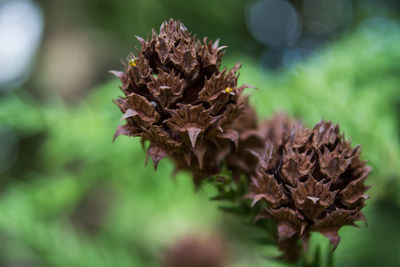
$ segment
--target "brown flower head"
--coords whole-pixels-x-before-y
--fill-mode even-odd
[[[237,74],[240,64],[235,65],[232,69],[219,70],[224,47],[218,47],[218,41],[212,42],[204,38],[203,42],[195,39],[182,23],[171,20],[161,25],[159,35],[153,30],[152,37],[147,40],[137,37],[142,47],[137,50],[137,56],[131,55],[128,59],[124,72],[111,72],[121,79],[122,84],[121,89],[125,96],[119,98],[115,102],[123,113],[122,119],[127,121],[125,125],[118,127],[114,138],[120,135],[139,136],[145,141],[149,141],[150,145],[147,153],[153,160],[155,169],[161,159],[168,156],[175,161],[177,170],[186,169],[193,173],[196,184],[200,181],[203,176],[218,173],[223,159],[237,144],[239,134],[231,126],[241,112],[246,102],[241,96],[243,89],[247,86],[237,87]]]
[[[283,245],[286,240],[297,240],[301,237],[305,246],[306,246],[310,231],[317,231],[328,237],[335,249],[339,242],[338,230],[345,225],[355,225],[354,221],[365,219],[361,212],[364,202],[368,197],[365,193],[369,187],[363,184],[371,170],[360,158],[361,151],[359,146],[352,148],[350,142],[344,139],[344,135],[340,135],[339,126],[330,122],[320,121],[312,130],[302,127],[299,123],[292,125],[290,129],[287,124],[283,123],[272,125],[272,132],[280,133],[277,139],[272,138],[261,152],[255,153],[259,160],[259,165],[255,173],[251,178],[251,192],[250,196],[253,200],[253,205],[261,200],[268,202],[268,208],[261,213],[276,219],[278,226],[277,230],[278,239]]]
[[[228,250],[226,245],[221,238],[214,237],[203,237],[196,235],[190,235],[180,240],[175,244],[166,250],[163,256],[162,262],[162,266],[167,267],[221,267],[228,266]]]

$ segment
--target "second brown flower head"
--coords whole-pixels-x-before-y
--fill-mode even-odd
[[[219,69],[224,47],[218,47],[218,41],[214,42],[208,41],[206,37],[202,42],[193,37],[184,25],[171,19],[168,23],[162,23],[159,35],[153,30],[151,38],[147,40],[137,37],[141,44],[141,49],[137,49],[137,56],[131,55],[127,61],[124,72],[111,72],[121,79],[124,96],[119,98],[115,102],[123,114],[122,119],[126,120],[126,124],[118,127],[114,138],[120,135],[135,136],[141,136],[142,142],[149,141],[150,145],[147,152],[147,157],[152,157],[155,169],[159,161],[167,156],[173,159],[177,170],[186,169],[193,174],[195,182],[198,184],[204,176],[219,173],[222,160],[234,149],[238,142],[239,134],[231,126],[241,113],[247,102],[241,95],[246,86],[238,87],[237,83],[239,64],[235,65],[232,69],[220,71]]]
[[[301,238],[306,246],[311,231],[317,231],[328,237],[335,249],[340,240],[338,232],[341,227],[347,225],[355,225],[354,222],[358,220],[365,220],[361,210],[367,197],[366,192],[369,188],[364,183],[371,169],[366,163],[360,159],[360,145],[352,148],[350,143],[340,134],[339,126],[323,120],[312,129],[308,129],[299,123],[286,117],[275,117],[268,121],[264,122],[263,135],[269,137],[264,148],[253,152],[253,156],[257,157],[259,163],[257,168],[251,176],[251,192],[248,196],[253,199],[253,205],[261,201],[267,203],[267,207],[260,212],[261,217],[271,217],[276,220],[278,241],[295,240]]]

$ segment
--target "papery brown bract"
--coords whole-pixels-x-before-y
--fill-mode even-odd
[[[194,38],[183,24],[172,20],[161,25],[159,35],[153,30],[151,38],[147,40],[137,37],[142,47],[137,50],[137,56],[132,55],[128,58],[129,64],[125,64],[125,72],[112,71],[122,82],[121,89],[125,96],[118,98],[115,102],[123,113],[122,120],[126,120],[126,124],[117,128],[114,138],[120,135],[135,136],[141,136],[142,142],[149,141],[150,145],[147,152],[147,156],[152,158],[156,169],[159,160],[169,156],[175,163],[176,170],[188,170],[193,174],[194,182],[198,185],[205,176],[217,174],[225,157],[237,147],[240,134],[231,126],[245,108],[247,101],[241,96],[243,89],[248,86],[237,87],[239,64],[230,69],[219,70],[224,47],[218,47],[218,41],[212,42],[204,38],[202,42]]]
[[[279,120],[275,116],[271,121],[270,127],[275,129],[268,132],[277,132],[276,139],[271,137],[264,149],[252,153],[260,161],[251,177],[251,192],[248,196],[253,200],[253,206],[260,201],[265,201],[269,206],[262,210],[261,215],[276,219],[277,225],[277,238],[285,257],[289,260],[295,258],[291,254],[296,244],[289,244],[301,239],[305,248],[311,231],[317,231],[329,238],[335,250],[340,241],[338,232],[341,227],[347,225],[353,225],[356,220],[365,220],[361,211],[368,196],[364,193],[370,188],[363,183],[371,170],[360,158],[361,151],[359,146],[352,148],[350,143],[340,134],[339,125],[335,125],[330,122],[322,121],[311,130],[304,127],[299,123],[291,123]],[[261,130],[261,136],[265,136],[265,130]]]

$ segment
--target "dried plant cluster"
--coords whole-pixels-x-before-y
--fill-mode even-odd
[[[228,261],[229,257],[228,252],[228,248],[223,240],[215,235],[212,237],[207,237],[196,235],[188,235],[171,246],[164,251],[161,264],[164,267],[222,267],[229,266]]]
[[[155,169],[160,160],[167,156],[173,159],[177,170],[189,170],[193,175],[195,182],[199,183],[203,177],[219,173],[223,158],[233,150],[238,143],[239,133],[230,126],[242,112],[247,103],[245,98],[241,97],[242,92],[246,86],[237,87],[238,70],[241,64],[236,65],[231,69],[219,70],[224,47],[218,47],[218,41],[212,42],[205,39],[201,42],[195,39],[181,23],[171,20],[167,23],[163,23],[158,34],[153,30],[152,37],[147,40],[137,37],[143,47],[137,50],[137,56],[131,55],[125,65],[125,72],[112,72],[121,79],[122,84],[121,89],[125,96],[115,100],[123,114],[122,119],[126,119],[126,124],[117,128],[115,135],[141,136],[142,140],[151,142],[146,155],[153,159]]]
[[[176,171],[187,170],[192,174],[197,187],[206,177],[220,173],[223,165],[232,173],[233,181],[239,181],[239,176],[246,177],[248,188],[247,197],[252,199],[251,209],[258,209],[258,218],[273,218],[277,224],[276,237],[286,259],[294,261],[299,257],[298,240],[302,240],[306,248],[311,231],[317,231],[329,238],[335,248],[339,242],[338,230],[345,225],[353,225],[356,220],[365,220],[361,210],[368,196],[364,193],[369,189],[364,183],[371,169],[360,158],[360,146],[353,147],[340,133],[338,125],[322,121],[312,129],[305,128],[300,122],[281,114],[261,123],[242,93],[248,85],[237,86],[239,63],[231,69],[219,70],[224,47],[218,47],[218,41],[212,42],[204,38],[202,42],[198,40],[179,22],[171,20],[162,24],[158,35],[153,29],[151,38],[145,40],[137,36],[142,48],[137,50],[137,56],[131,54],[126,63],[124,72],[111,71],[122,81],[121,89],[124,95],[115,101],[123,114],[121,120],[125,120],[126,124],[117,128],[114,138],[120,135],[141,137],[142,143],[149,141],[146,159],[151,156],[155,169],[159,161],[167,156],[173,160]]]
[[[344,135],[340,135],[339,126],[323,120],[312,129],[308,129],[299,123],[284,116],[280,115],[264,123],[259,136],[267,140],[264,144],[264,148],[257,151],[252,150],[254,160],[258,160],[258,165],[255,171],[251,176],[251,188],[249,196],[253,201],[253,205],[263,200],[269,205],[261,210],[260,217],[271,217],[277,221],[277,235],[279,241],[291,240],[295,241],[301,237],[306,248],[310,231],[317,231],[328,237],[335,249],[339,242],[338,230],[344,225],[355,225],[354,222],[358,220],[365,220],[361,210],[365,201],[368,197],[365,193],[369,187],[363,184],[372,168],[367,166],[365,161],[360,160],[360,145],[352,148],[350,142],[344,139]]]

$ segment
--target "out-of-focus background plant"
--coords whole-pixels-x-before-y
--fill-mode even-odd
[[[369,224],[358,229],[346,227],[340,231],[342,240],[333,257],[333,266],[398,266],[400,260],[400,121],[400,0],[287,1],[283,0],[162,1],[48,0],[1,0],[0,8],[0,266],[160,266],[167,250],[189,235],[211,236],[223,245],[229,266],[282,266],[272,258],[278,254],[276,248],[262,245],[262,235],[235,217],[218,211],[216,202],[209,201],[216,193],[212,186],[206,186],[195,195],[189,174],[181,173],[171,180],[172,164],[166,160],[161,162],[157,174],[150,165],[144,168],[144,155],[139,140],[122,136],[112,145],[112,139],[120,113],[111,100],[121,94],[117,89],[119,82],[106,72],[111,69],[121,69],[120,63],[138,43],[132,36],[147,36],[150,28],[158,28],[161,22],[171,17],[181,20],[197,37],[221,38],[220,44],[230,46],[221,66],[231,66],[239,59],[243,64],[239,83],[251,83],[259,89],[247,91],[260,116],[265,117],[282,110],[301,119],[310,127],[322,119],[340,122],[341,129],[357,144],[363,144],[363,156],[374,169],[366,183],[373,185],[365,212]],[[330,242],[314,233],[307,259],[310,265],[329,261],[323,258]]]

